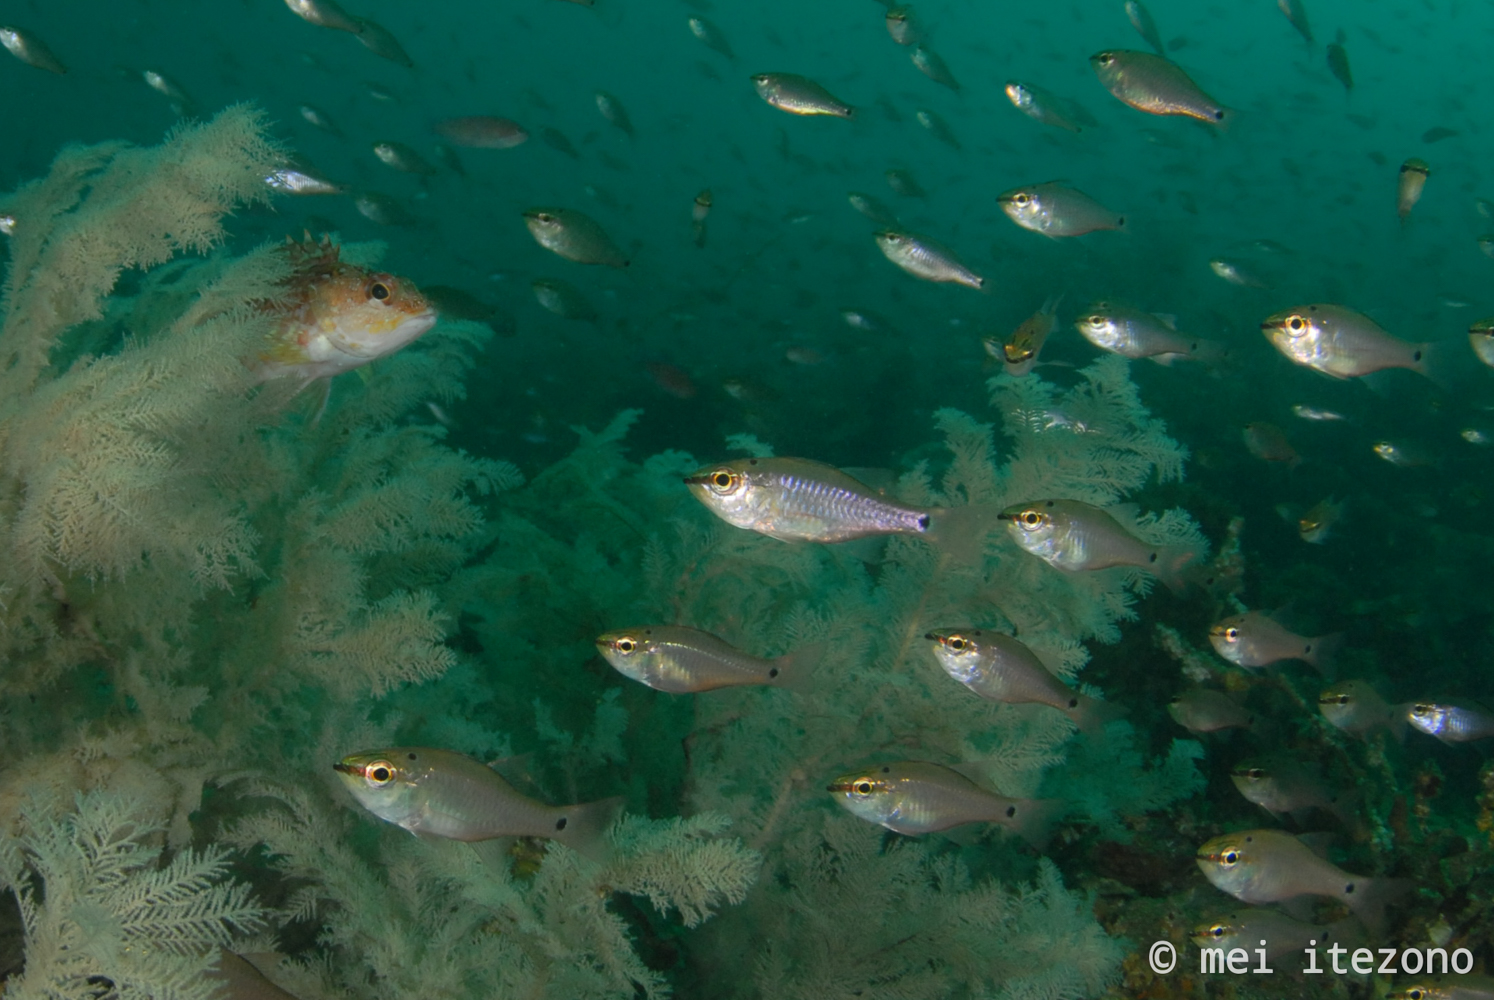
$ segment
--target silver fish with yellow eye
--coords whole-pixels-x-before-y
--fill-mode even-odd
[[[1410,704],[1407,717],[1410,725],[1417,730],[1448,744],[1494,738],[1494,714],[1482,705],[1470,701],[1456,700],[1421,700]]]
[[[1070,718],[1081,731],[1097,733],[1105,722],[1120,715],[1117,708],[1073,690],[1056,678],[1030,648],[1012,636],[979,629],[928,632],[924,638],[931,642],[934,656],[949,675],[986,700],[1007,704],[1041,704],[1058,710]]]
[[[527,227],[536,241],[544,248],[566,259],[583,264],[598,264],[619,268],[627,267],[629,263],[627,256],[600,225],[588,215],[572,209],[552,207],[537,207],[526,210],[523,215]]]
[[[1487,366],[1494,367],[1494,317],[1476,321],[1470,325],[1468,333],[1471,347],[1479,360]]]
[[[1180,590],[1185,585],[1182,570],[1200,554],[1187,546],[1155,546],[1143,541],[1132,534],[1104,509],[1080,501],[1064,499],[1047,499],[1009,506],[998,516],[1007,522],[1009,534],[1021,548],[1058,569],[1071,572],[1096,570],[1114,567],[1136,567],[1149,571],[1171,589]]]
[[[1158,316],[1122,303],[1102,300],[1090,304],[1075,320],[1075,327],[1093,346],[1132,359],[1151,358],[1163,364],[1169,364],[1178,357],[1208,360],[1222,356],[1224,350],[1214,342],[1183,335],[1173,326],[1169,317]]]
[[[1052,238],[1076,237],[1095,231],[1125,229],[1125,217],[1112,211],[1085,193],[1057,182],[1046,182],[1011,189],[998,195],[998,202],[1005,214],[1021,227]]]
[[[1325,720],[1337,728],[1368,740],[1369,732],[1385,727],[1398,742],[1403,740],[1408,723],[1410,704],[1392,705],[1385,701],[1371,685],[1361,680],[1351,680],[1336,684],[1322,691],[1318,698],[1319,709]]]
[[[1295,363],[1342,380],[1392,368],[1403,368],[1428,375],[1428,344],[1407,342],[1392,336],[1367,316],[1342,306],[1320,303],[1282,310],[1266,318],[1261,325],[1263,333],[1280,352]]]
[[[827,116],[849,119],[855,116],[855,109],[837,98],[819,83],[797,74],[787,73],[765,73],[752,76],[751,80],[759,96],[771,106],[792,114],[804,116]]]
[[[916,278],[937,283],[954,283],[977,290],[983,289],[986,279],[969,268],[950,250],[933,240],[914,233],[890,230],[884,230],[873,234],[877,244],[886,258]]]
[[[1412,210],[1419,201],[1430,173],[1429,165],[1423,160],[1414,157],[1405,161],[1399,169],[1397,189],[1397,214],[1403,226]]]
[[[1266,962],[1288,955],[1300,954],[1309,947],[1324,949],[1334,945],[1351,948],[1364,943],[1365,934],[1357,918],[1350,916],[1332,923],[1307,923],[1275,910],[1260,908],[1248,908],[1197,925],[1189,936],[1201,948],[1217,948],[1227,952],[1237,948],[1247,950],[1252,957],[1263,949]]]
[[[717,516],[734,526],[786,541],[841,542],[859,538],[895,534],[927,534],[936,511],[898,504],[834,467],[800,458],[747,458],[705,467],[684,479],[694,496]]]
[[[1416,978],[1410,983],[1385,994],[1385,1000],[1494,1000],[1494,978],[1483,975],[1460,975],[1443,978],[1428,975]]]
[[[504,836],[532,836],[552,839],[585,853],[597,851],[605,831],[622,804],[620,797],[576,805],[551,806],[522,794],[493,769],[466,755],[446,750],[421,747],[397,747],[351,754],[333,766],[357,802],[377,817],[412,832],[472,843]]]
[[[1040,309],[1016,328],[1010,336],[991,353],[1002,361],[1007,374],[1016,377],[1026,376],[1036,366],[1041,349],[1056,323],[1056,307],[1063,296],[1057,296],[1048,299]]]
[[[1208,841],[1196,851],[1196,863],[1211,883],[1221,890],[1249,904],[1276,903],[1303,896],[1323,896],[1345,903],[1372,933],[1382,933],[1385,923],[1384,907],[1410,890],[1410,880],[1360,877],[1344,871],[1316,854],[1296,836],[1277,830],[1261,829],[1226,834]]]
[[[1051,837],[1051,829],[1065,807],[1060,800],[1010,799],[991,793],[955,770],[930,762],[902,761],[841,775],[827,787],[840,805],[859,818],[912,837],[970,823],[995,823],[1005,826],[1040,851]]]
[[[1037,122],[1078,134],[1083,128],[1097,126],[1097,120],[1076,102],[1059,96],[1036,85],[1019,81],[1007,81],[1004,90],[1014,107]]]
[[[1198,86],[1181,67],[1161,56],[1133,50],[1107,50],[1090,57],[1091,65],[1102,83],[1116,98],[1136,110],[1159,116],[1185,116],[1217,126],[1227,126],[1233,114]]]
[[[1304,637],[1293,633],[1271,616],[1259,611],[1251,611],[1221,620],[1209,628],[1209,639],[1216,652],[1227,661],[1244,668],[1258,668],[1293,659],[1301,660],[1325,675],[1329,673],[1333,656],[1342,642],[1342,634],[1338,633],[1316,637]]]
[[[797,674],[822,652],[822,647],[813,646],[773,659],[757,657],[743,652],[711,633],[683,626],[655,625],[607,632],[597,638],[595,643],[604,659],[626,677],[658,690],[673,693],[696,693],[737,686],[790,686],[799,680]]]

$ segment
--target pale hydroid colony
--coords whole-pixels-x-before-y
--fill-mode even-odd
[[[0,879],[22,900],[27,968],[7,986],[16,997],[208,997],[216,946],[289,950],[273,974],[300,997],[663,997],[675,986],[648,957],[666,938],[687,952],[702,996],[790,997],[1090,996],[1115,976],[1121,951],[1052,863],[996,833],[963,848],[942,837],[891,839],[834,807],[824,781],[866,761],[914,758],[956,764],[1006,795],[1063,797],[1070,820],[1125,837],[1124,819],[1196,789],[1192,742],[1148,763],[1123,720],[1089,741],[1051,708],[987,704],[942,673],[922,637],[930,627],[1011,628],[1071,684],[1087,658],[1082,642],[1111,641],[1150,577],[1126,569],[1064,575],[996,536],[962,560],[901,537],[870,563],[843,548],[786,544],[718,524],[679,485],[698,459],[672,451],[637,462],[625,455],[628,412],[526,483],[512,465],[455,451],[423,416],[424,402],[459,397],[486,331],[445,321],[416,346],[336,383],[326,416],[274,384],[257,389],[245,361],[263,340],[282,265],[271,250],[223,246],[222,216],[266,194],[262,179],[280,156],[256,111],[237,106],[148,150],[118,144],[64,150],[49,174],[6,199],[19,219],[0,317],[0,644],[5,770],[0,779]],[[937,414],[938,456],[905,472],[895,490],[908,503],[1001,505],[1055,495],[1112,505],[1153,478],[1178,478],[1184,453],[1142,409],[1122,359],[1102,358],[1066,394],[1037,378],[992,382],[1003,433],[953,410]],[[627,794],[606,860],[525,846],[511,851],[416,839],[361,812],[331,779],[342,753],[397,742],[442,746],[488,759],[526,751],[537,790],[553,801]],[[630,685],[599,662],[590,640],[606,628],[648,621],[692,624],[763,656],[815,641],[828,649],[806,693],[756,688],[677,698]],[[1136,530],[1155,542],[1201,541],[1184,513],[1140,518]],[[971,876],[973,858],[997,862],[1011,877]]]

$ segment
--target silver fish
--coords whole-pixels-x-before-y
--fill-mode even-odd
[[[936,283],[955,283],[978,290],[983,289],[986,279],[965,266],[951,250],[926,237],[906,232],[883,230],[874,234],[877,245],[888,259],[913,276]]]
[[[589,299],[579,290],[569,283],[559,279],[535,279],[530,285],[539,304],[548,311],[565,319],[596,324],[599,319],[599,315]]]
[[[693,36],[708,47],[730,59],[735,60],[735,55],[724,34],[712,23],[700,16],[691,16],[687,22],[690,31]]]
[[[1178,357],[1205,360],[1216,359],[1223,354],[1222,348],[1213,342],[1185,336],[1177,331],[1168,318],[1145,312],[1122,303],[1107,301],[1097,301],[1088,306],[1075,320],[1075,328],[1094,346],[1132,359],[1152,358],[1166,365]]]
[[[1411,211],[1421,198],[1425,184],[1430,174],[1430,167],[1423,159],[1411,158],[1405,161],[1399,169],[1397,189],[1397,214],[1403,226]]]
[[[1248,728],[1254,724],[1254,716],[1222,692],[1204,688],[1195,688],[1184,692],[1173,698],[1167,706],[1168,713],[1177,723],[1192,732],[1207,733],[1232,728]]]
[[[962,146],[949,124],[934,111],[926,109],[920,109],[915,112],[915,118],[933,137],[957,150],[963,150]]]
[[[934,631],[926,634],[935,657],[948,674],[985,700],[1009,704],[1040,704],[1055,708],[1070,718],[1082,732],[1098,732],[1106,722],[1120,714],[1115,707],[1073,690],[1055,677],[1030,648],[1015,638],[1004,634],[977,629],[963,629],[956,631]]]
[[[999,195],[998,201],[1003,211],[1019,226],[1052,238],[1073,237],[1100,230],[1119,230],[1125,227],[1125,217],[1110,210],[1086,194],[1057,182],[1048,182],[1011,189]]]
[[[68,72],[67,68],[40,38],[23,29],[10,26],[0,26],[0,45],[16,58],[29,65],[60,75]]]
[[[922,38],[912,6],[905,4],[888,8],[885,18],[885,23],[889,34],[896,44],[905,46],[918,43]]]
[[[521,794],[493,769],[474,759],[452,751],[420,747],[397,747],[348,755],[334,766],[345,786],[363,807],[379,818],[415,833],[471,842],[506,836],[531,836],[552,839],[585,853],[597,849],[608,826],[623,802],[617,798],[575,805],[551,806]]]
[[[1253,956],[1262,949],[1267,962],[1289,955],[1299,954],[1309,947],[1324,949],[1333,946],[1352,948],[1365,943],[1365,934],[1357,918],[1350,916],[1333,923],[1306,923],[1275,910],[1250,907],[1196,926],[1190,936],[1199,947],[1221,949],[1227,952],[1238,948]]]
[[[377,158],[386,165],[401,172],[427,176],[436,174],[436,168],[417,152],[406,144],[394,141],[383,141],[373,144],[372,150]]]
[[[1340,729],[1366,739],[1369,733],[1384,726],[1398,742],[1402,740],[1406,731],[1411,704],[1393,706],[1386,702],[1370,684],[1361,680],[1351,680],[1336,684],[1322,691],[1318,698],[1319,709],[1325,720]]]
[[[1108,50],[1092,55],[1090,62],[1100,80],[1115,97],[1129,106],[1149,114],[1164,116],[1186,116],[1221,127],[1227,125],[1233,114],[1202,90],[1183,69],[1164,57],[1144,52],[1124,50]]]
[[[17,220],[14,214],[6,212],[7,213],[0,213],[0,234],[7,236],[13,236],[16,230],[17,224]]]
[[[358,18],[348,13],[334,0],[286,0],[287,6],[302,19],[314,25],[356,34],[361,30]]]
[[[344,194],[347,188],[327,178],[319,172],[303,163],[279,167],[265,177],[265,182],[270,188],[285,193],[299,196]]]
[[[941,57],[931,49],[922,44],[916,44],[911,54],[911,59],[917,69],[931,80],[958,93],[962,88]]]
[[[1156,52],[1160,56],[1166,57],[1166,51],[1162,41],[1155,21],[1140,0],[1126,0],[1124,7],[1129,20],[1137,32]]]
[[[712,633],[682,626],[657,625],[611,631],[595,639],[602,658],[626,677],[661,691],[673,693],[695,693],[736,686],[792,686],[800,682],[803,673],[824,652],[821,646],[804,647],[794,653],[772,659],[753,656],[738,650]]]
[[[1293,27],[1302,35],[1309,46],[1313,45],[1314,41],[1306,12],[1301,0],[1278,0],[1278,7],[1287,18]]]
[[[1220,256],[1210,259],[1209,266],[1216,275],[1230,283],[1242,287],[1265,289],[1271,286],[1246,263],[1238,259]]]
[[[1353,825],[1353,816],[1347,805],[1352,796],[1336,801],[1318,768],[1309,762],[1300,761],[1289,755],[1281,755],[1244,761],[1231,770],[1231,781],[1246,799],[1278,817],[1290,815],[1299,820],[1306,820],[1315,808],[1333,814],[1347,827]]]
[[[789,113],[804,116],[822,115],[848,119],[855,117],[855,109],[837,98],[817,82],[796,74],[786,73],[765,73],[754,75],[751,79],[760,97],[772,106]]]
[[[376,55],[408,68],[413,68],[415,63],[401,45],[393,33],[377,22],[367,18],[358,18],[359,29],[356,36],[363,45]]]
[[[1198,848],[1195,862],[1214,886],[1250,904],[1276,903],[1303,896],[1323,896],[1345,903],[1373,933],[1381,933],[1385,925],[1384,907],[1410,890],[1410,880],[1369,878],[1350,874],[1317,855],[1298,838],[1279,830],[1250,830],[1218,836]]]
[[[1005,86],[1005,92],[1014,107],[1039,123],[1053,126],[1075,133],[1081,132],[1084,127],[1095,127],[1098,123],[1088,112],[1075,102],[1061,97],[1033,84],[1010,80]]]
[[[899,168],[892,168],[884,171],[884,176],[890,188],[896,193],[904,197],[921,198],[927,198],[927,193],[917,181],[911,171]]]
[[[604,118],[625,133],[631,138],[635,136],[634,128],[622,102],[614,95],[608,92],[599,90],[594,95],[595,104]]]
[[[326,112],[314,106],[308,104],[304,104],[298,107],[298,112],[305,121],[313,126],[336,136],[342,136],[343,133]]]
[[[899,223],[895,213],[884,203],[873,196],[864,193],[852,191],[848,195],[848,199],[853,208],[878,225],[886,227],[897,227]]]
[[[1040,850],[1051,837],[1051,828],[1062,813],[1065,805],[1057,800],[1010,799],[989,792],[951,768],[928,762],[902,761],[841,775],[827,787],[838,803],[857,817],[906,835],[916,836],[974,822],[995,823],[1005,826]]]
[[[1022,549],[1042,559],[1055,568],[1066,571],[1090,571],[1113,567],[1134,567],[1148,570],[1172,589],[1183,589],[1183,567],[1199,558],[1199,553],[1186,546],[1153,546],[1134,536],[1104,509],[1077,500],[1050,499],[1009,506],[998,516],[1007,522],[1009,534]]]
[[[1217,653],[1228,661],[1245,668],[1259,668],[1290,659],[1302,660],[1325,675],[1329,672],[1332,659],[1342,641],[1342,634],[1338,633],[1311,638],[1296,635],[1270,616],[1259,611],[1251,611],[1224,619],[1209,628],[1209,639]]]
[[[1494,368],[1494,318],[1489,318],[1476,321],[1470,325],[1468,333],[1470,344],[1475,354],[1482,363]]]
[[[1341,306],[1320,303],[1296,307],[1275,313],[1261,323],[1262,331],[1280,352],[1295,363],[1337,378],[1356,377],[1391,368],[1406,368],[1427,376],[1429,344],[1406,342],[1392,336],[1367,316]]]
[[[1408,711],[1408,721],[1412,727],[1445,743],[1452,744],[1494,738],[1494,713],[1474,702],[1457,700],[1423,700],[1412,703]]]
[[[1302,404],[1294,404],[1291,408],[1294,415],[1301,419],[1312,421],[1328,422],[1341,421],[1348,421],[1347,417],[1337,412]]]
[[[552,207],[536,207],[523,212],[526,225],[537,242],[546,249],[566,259],[583,264],[598,264],[619,268],[626,268],[631,263],[622,250],[595,220],[581,212],[572,209]]]

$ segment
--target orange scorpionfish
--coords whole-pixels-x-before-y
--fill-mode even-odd
[[[284,250],[292,265],[292,273],[282,283],[286,293],[266,306],[281,317],[255,365],[261,382],[288,376],[300,379],[302,389],[319,379],[328,379],[403,349],[431,328],[438,317],[433,307],[412,282],[387,273],[372,271],[340,260],[339,248],[325,234],[319,243],[307,234],[302,242],[288,237]]]

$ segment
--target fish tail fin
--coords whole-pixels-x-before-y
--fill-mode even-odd
[[[930,511],[925,537],[938,549],[960,565],[979,566],[983,560],[986,538],[990,533],[1005,530],[1000,518],[1000,509],[992,505],[972,504],[953,508],[940,508]]]
[[[1332,682],[1335,678],[1335,661],[1344,644],[1344,634],[1339,632],[1313,638],[1309,644],[1309,649],[1302,658],[1319,672],[1325,681]]]
[[[1116,720],[1127,714],[1127,709],[1115,703],[1102,701],[1087,695],[1075,693],[1074,697],[1075,705],[1065,711],[1081,732],[1093,736],[1101,734],[1106,723]]]
[[[1445,392],[1455,392],[1467,386],[1480,366],[1466,351],[1455,349],[1450,342],[1428,342],[1417,345],[1412,370],[1426,377]]]
[[[1067,803],[1059,799],[1017,799],[1007,801],[1007,805],[997,821],[1027,842],[1037,851],[1042,852],[1051,840],[1057,823],[1067,809]]]
[[[781,687],[799,694],[809,694],[813,686],[815,669],[828,650],[828,644],[820,641],[806,644],[774,660],[769,675],[769,682],[772,686]]]
[[[1387,926],[1386,908],[1410,892],[1414,884],[1412,880],[1399,878],[1356,878],[1345,887],[1341,897],[1372,935],[1382,936]]]
[[[611,846],[606,837],[608,830],[622,809],[625,799],[619,796],[587,803],[582,803],[567,807],[556,823],[564,823],[564,829],[557,828],[552,838],[593,861],[604,863],[610,858]]]
[[[1172,592],[1182,594],[1194,587],[1203,585],[1203,577],[1210,571],[1196,548],[1188,545],[1167,546],[1157,551],[1155,561],[1147,568]]]
[[[1218,110],[1217,116],[1212,123],[1219,133],[1228,134],[1238,121],[1239,113],[1236,109],[1221,106]]]

